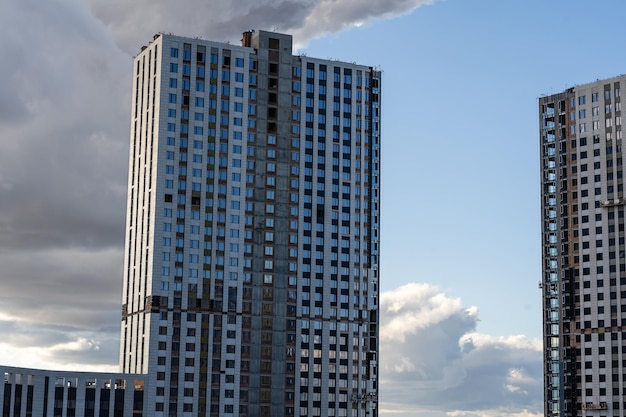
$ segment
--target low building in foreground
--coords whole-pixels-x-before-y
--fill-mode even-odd
[[[0,398],[0,409],[3,417],[59,416],[68,417],[123,416],[139,417],[150,414],[144,414],[145,397],[149,392],[146,382],[146,375],[60,371],[42,370],[0,366],[0,377],[3,377],[3,394]]]
[[[539,99],[541,171],[543,280],[540,285],[543,292],[545,416],[550,417],[603,416],[626,417],[626,268],[624,168],[622,145],[623,125],[621,110],[621,89],[626,87],[626,75],[579,85]]]

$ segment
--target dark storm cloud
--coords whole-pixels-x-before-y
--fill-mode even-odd
[[[119,340],[112,338],[104,339],[100,336],[96,339],[80,338],[74,341],[53,346],[52,348],[45,352],[45,356],[51,361],[58,363],[62,363],[88,365],[94,366],[95,365],[110,365],[116,363],[119,358]]]
[[[390,18],[406,14],[423,5],[431,4],[436,0],[389,0],[385,1],[375,0],[319,0],[305,20],[302,25],[290,27],[299,42],[306,42],[323,34],[336,32],[365,24],[373,20],[385,18]]]
[[[119,250],[87,251],[69,249],[23,252],[0,255],[0,265],[3,265],[0,298],[0,317],[5,317],[0,323],[0,356],[3,364],[18,364],[22,366],[40,366],[38,361],[56,369],[81,369],[89,365],[111,366],[116,363],[119,351],[119,332],[120,314],[119,302],[121,291],[121,254]],[[13,356],[1,351],[5,348],[14,351]],[[7,363],[5,358],[15,358]]]

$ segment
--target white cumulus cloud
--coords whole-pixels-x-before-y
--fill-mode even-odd
[[[540,340],[530,340],[524,336],[491,336],[475,332],[478,321],[478,307],[465,307],[460,299],[451,297],[435,287],[425,284],[409,284],[381,295],[381,408],[388,414],[405,416],[414,415],[435,416],[444,415],[485,417],[490,416],[538,416],[542,408],[541,345]]]

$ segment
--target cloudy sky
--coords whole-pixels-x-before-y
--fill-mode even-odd
[[[262,29],[292,33],[300,53],[378,66],[384,71],[383,116],[382,319],[381,408],[384,416],[531,417],[541,416],[541,325],[539,225],[539,186],[537,97],[578,84],[623,73],[626,67],[622,18],[626,13],[624,0],[430,0],[186,0],[4,0],[0,2],[0,258],[0,364],[59,369],[117,371],[132,57],[156,32],[165,32],[237,43],[243,30]]]

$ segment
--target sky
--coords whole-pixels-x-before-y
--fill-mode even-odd
[[[540,206],[537,97],[626,72],[623,24],[626,2],[618,0],[190,0],[183,3],[161,0],[3,0],[0,4],[0,260],[0,364],[36,368],[117,371],[129,129],[132,58],[159,31],[238,44],[242,32],[254,28],[294,34],[297,53],[375,66],[383,71],[382,95],[381,342],[381,416],[484,417],[538,417],[542,415]]]

